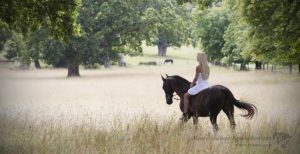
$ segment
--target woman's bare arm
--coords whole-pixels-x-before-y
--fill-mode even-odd
[[[195,76],[191,84],[191,86],[195,85],[199,75],[200,71],[200,65],[199,65],[196,67],[196,71]]]

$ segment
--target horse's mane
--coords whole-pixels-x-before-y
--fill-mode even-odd
[[[188,84],[192,83],[190,82],[184,78],[180,76],[176,75],[172,76],[168,76],[167,79],[172,79],[181,80],[187,84]]]

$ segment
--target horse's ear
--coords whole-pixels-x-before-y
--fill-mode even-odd
[[[170,77],[166,74],[165,74],[167,78]]]
[[[166,79],[161,75],[161,77],[163,81],[164,83]]]

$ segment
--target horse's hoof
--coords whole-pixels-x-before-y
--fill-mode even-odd
[[[187,122],[188,120],[188,116],[183,115],[180,119],[182,121]]]

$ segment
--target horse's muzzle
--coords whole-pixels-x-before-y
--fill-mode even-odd
[[[174,102],[171,101],[167,101],[167,104],[170,105]]]
[[[172,96],[166,95],[166,102],[169,106],[170,105],[173,103],[173,99]]]

